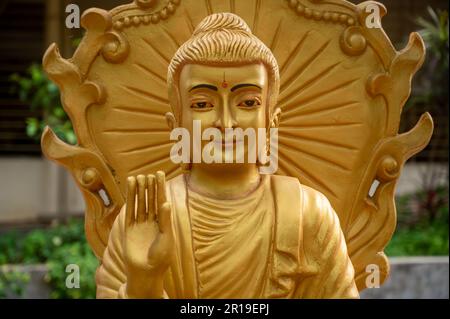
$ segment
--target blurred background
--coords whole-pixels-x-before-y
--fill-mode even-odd
[[[49,44],[56,41],[64,58],[71,56],[82,35],[82,29],[65,28],[66,6],[71,3],[79,5],[81,12],[90,7],[109,9],[130,1],[102,0],[0,0],[0,276],[0,298],[95,298],[94,274],[97,263],[85,240],[83,225],[83,201],[70,176],[62,169],[42,157],[39,141],[43,127],[48,123],[61,138],[71,143],[77,143],[71,125],[61,106],[57,87],[48,80],[41,67],[41,59]],[[430,112],[435,122],[435,131],[429,146],[406,164],[397,187],[398,228],[386,251],[392,262],[392,276],[381,289],[368,289],[362,296],[366,298],[448,298],[448,262],[449,240],[448,209],[448,171],[449,121],[448,82],[449,47],[448,0],[380,0],[389,9],[382,26],[398,50],[404,47],[410,32],[419,31],[427,44],[427,57],[424,65],[414,80],[413,94],[404,109],[400,132],[409,130],[424,111]],[[81,284],[79,289],[67,289],[65,285],[67,264],[80,265]]]

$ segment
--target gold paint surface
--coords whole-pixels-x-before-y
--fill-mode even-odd
[[[342,0],[318,1],[296,0],[188,0],[156,1],[135,1],[109,11],[90,9],[81,17],[85,35],[72,59],[62,59],[55,44],[50,46],[43,59],[44,69],[61,90],[63,105],[73,124],[79,145],[65,145],[48,127],[41,138],[44,155],[71,171],[86,201],[86,236],[100,263],[96,277],[98,298],[358,298],[358,292],[366,288],[366,266],[373,264],[379,268],[381,283],[389,275],[389,262],[383,251],[395,230],[396,220],[394,196],[396,183],[406,160],[427,146],[433,130],[433,121],[427,112],[409,132],[398,134],[402,108],[411,92],[411,79],[423,62],[425,50],[421,37],[413,32],[405,49],[397,52],[381,28],[366,28],[365,23],[367,2],[357,5]],[[190,131],[193,119],[202,119],[202,130],[210,127],[279,128],[279,166],[275,175],[259,175],[256,164],[193,164],[182,168],[170,160],[170,129],[183,126]],[[110,205],[105,206],[99,191],[106,191]],[[381,182],[371,197],[369,191],[374,180]],[[202,83],[218,89],[190,89]],[[251,84],[232,92],[231,88],[240,84]],[[248,108],[243,106],[247,101],[257,101]],[[383,16],[387,9],[378,3]]]

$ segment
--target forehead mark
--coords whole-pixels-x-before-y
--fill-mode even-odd
[[[226,82],[225,71],[223,74],[223,79],[222,86],[223,88],[227,88],[228,87],[228,83]]]

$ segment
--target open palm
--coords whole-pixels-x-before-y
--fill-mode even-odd
[[[128,177],[127,201],[124,208],[126,216],[125,220],[124,253],[127,272],[127,284],[129,291],[135,295],[158,296],[162,294],[162,283],[164,274],[169,266],[173,243],[173,238],[171,222],[171,207],[166,198],[165,187],[165,176],[163,172],[157,172],[156,177],[153,175],[132,177]]]

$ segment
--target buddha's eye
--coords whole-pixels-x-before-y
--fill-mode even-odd
[[[201,102],[195,102],[191,104],[191,108],[194,109],[201,110],[205,110],[213,108],[213,104],[209,102],[203,101],[199,101]]]
[[[255,98],[246,99],[239,103],[238,106],[244,108],[253,108],[257,107],[261,105],[261,101],[259,99],[255,97]]]

